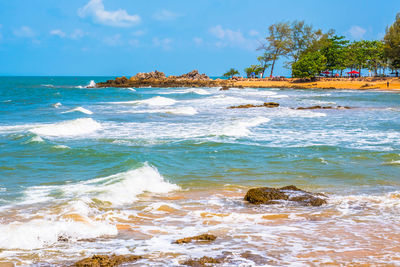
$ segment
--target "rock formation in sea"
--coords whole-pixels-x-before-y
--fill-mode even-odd
[[[305,191],[296,187],[292,185],[280,188],[276,188],[262,187],[250,189],[243,199],[253,204],[276,204],[283,200],[286,201],[296,202],[297,203],[306,206],[320,206],[327,203],[326,200],[326,196],[320,193],[313,193]]]
[[[156,71],[151,72],[147,73],[139,73],[129,79],[125,76],[121,77],[118,77],[113,80],[109,80],[105,82],[96,83],[96,87],[210,87],[227,86],[230,82],[226,80],[213,80],[209,78],[206,74],[200,74],[196,69],[190,72],[179,76],[167,76],[162,72]]]

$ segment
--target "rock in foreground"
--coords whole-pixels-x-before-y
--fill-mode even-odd
[[[182,244],[189,243],[195,241],[211,242],[215,240],[216,240],[217,237],[213,235],[207,234],[203,234],[201,235],[190,237],[185,238],[176,240],[174,243],[175,244]]]
[[[297,202],[298,203],[305,206],[320,206],[326,204],[325,195],[318,193],[311,193],[300,189],[295,186],[291,185],[286,187],[278,188],[274,188],[264,187],[249,189],[244,198],[247,201],[253,204],[278,204],[281,200]]]
[[[337,107],[331,106],[322,106],[316,105],[318,106],[304,107],[299,107],[295,109],[300,110],[306,110],[323,109],[351,109],[351,107],[345,106],[335,106]]]
[[[138,260],[142,258],[141,256],[131,255],[110,255],[112,256],[104,255],[94,255],[94,256],[87,258],[84,259],[76,263],[75,264],[76,267],[107,267],[116,266],[120,265],[124,263],[133,262]]]
[[[197,259],[190,259],[182,263],[185,265],[195,267],[211,266],[215,266],[215,264],[219,264],[223,263],[223,259],[218,259],[205,256],[204,257]]]

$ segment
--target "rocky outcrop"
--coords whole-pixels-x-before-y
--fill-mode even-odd
[[[247,104],[243,105],[233,106],[229,107],[229,109],[237,109],[250,108],[263,107],[272,108],[279,107],[280,105],[279,103],[271,102],[265,102],[264,104],[260,105]]]
[[[224,259],[214,258],[206,256],[202,257],[203,258],[190,259],[182,263],[183,265],[195,267],[211,266],[215,266],[215,264],[219,264],[223,263]]]
[[[177,77],[178,78],[182,79],[199,80],[210,80],[210,78],[205,74],[201,74],[197,71],[199,70],[194,70],[190,72]]]
[[[132,79],[165,79],[166,77],[166,75],[162,72],[160,72],[156,70],[155,71],[147,73],[138,73],[134,76],[130,78]]]
[[[216,240],[217,237],[213,235],[209,234],[203,234],[201,235],[190,237],[185,238],[176,240],[176,241],[172,243],[177,244],[181,244],[190,243],[194,241],[207,242],[211,242],[215,240]]]
[[[351,107],[345,106],[325,106],[315,105],[317,106],[303,107],[299,107],[295,109],[300,110],[306,110],[323,109],[351,109]]]
[[[142,258],[141,256],[131,255],[110,255],[112,256],[104,255],[94,255],[94,256],[87,258],[84,259],[76,263],[75,264],[76,267],[107,267],[116,266],[120,265],[124,263],[133,262],[138,260]]]
[[[276,204],[282,201],[290,201],[295,202],[302,205],[309,206],[320,206],[327,203],[325,198],[327,197],[322,194],[318,193],[311,193],[300,189],[295,186],[291,185],[286,187],[278,188],[274,188],[264,187],[249,189],[244,198],[247,202],[254,204]]]
[[[206,74],[201,74],[196,70],[187,73],[179,76],[171,76],[167,77],[163,72],[156,71],[147,73],[139,73],[129,79],[125,77],[119,77],[113,80],[109,80],[105,82],[96,83],[96,87],[212,87],[225,86],[229,81],[221,80],[211,80]]]

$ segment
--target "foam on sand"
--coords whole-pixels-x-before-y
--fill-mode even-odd
[[[76,136],[88,134],[98,130],[101,128],[101,124],[90,118],[82,118],[78,119],[65,121],[57,123],[44,125],[36,127],[30,130],[30,132],[43,136],[66,137],[72,136]]]
[[[61,113],[66,113],[79,112],[90,115],[94,114],[93,113],[93,112],[89,110],[82,107],[78,107],[64,112]]]

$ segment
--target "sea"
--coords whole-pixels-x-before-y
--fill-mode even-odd
[[[79,260],[96,254],[139,255],[144,258],[128,266],[180,266],[189,259],[197,259],[205,256],[222,259],[218,266],[287,266],[400,265],[400,92],[376,90],[336,90],[235,88],[225,91],[214,88],[92,88],[97,83],[114,77],[0,77],[0,262],[12,262],[18,266],[68,266]],[[319,207],[306,206],[283,200],[273,205],[253,205],[243,200],[248,189],[256,187],[280,187],[294,185],[304,190],[327,195],[327,204]],[[174,240],[207,233],[218,237],[214,242],[177,244]],[[232,106],[247,104],[261,105],[265,102],[278,102],[279,108],[228,109]],[[329,109],[299,110],[295,108],[315,106],[348,106],[352,109]]]

